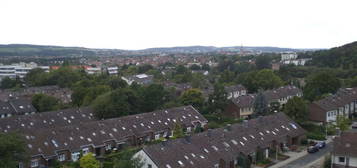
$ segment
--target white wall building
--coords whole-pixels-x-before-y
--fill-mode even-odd
[[[47,72],[49,72],[49,66],[37,66],[37,64],[32,62],[30,63],[25,63],[21,62],[21,63],[9,65],[0,65],[0,82],[3,78],[7,77],[12,78],[20,77],[18,78],[24,78],[28,72],[35,68],[39,68],[43,69]]]

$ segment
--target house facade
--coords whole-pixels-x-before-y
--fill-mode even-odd
[[[247,89],[242,85],[235,85],[231,86],[225,86],[225,90],[227,94],[227,99],[231,99],[236,98],[240,96],[246,95],[247,93]]]
[[[255,94],[249,94],[247,95],[239,96],[239,97],[231,99],[228,105],[222,114],[227,117],[242,118],[249,118],[253,113],[254,103],[256,96]]]
[[[353,116],[357,114],[357,88],[343,88],[338,90],[336,94],[332,95],[331,95],[320,100],[314,102],[310,104],[309,109],[309,119],[316,122],[323,123],[332,123],[336,122],[336,121],[339,116],[348,118],[347,117],[351,118]]]
[[[333,149],[331,157],[332,167],[335,168],[357,168],[357,134],[356,130],[351,130],[346,132],[342,132],[340,136],[335,138],[333,142]]]
[[[305,137],[305,131],[297,124],[282,113],[277,114],[254,119],[238,124],[231,125],[224,128],[220,128],[208,131],[183,138],[170,141],[165,141],[159,144],[144,147],[143,149],[134,155],[134,158],[139,158],[143,164],[143,168],[175,168],[179,167],[196,168],[234,168],[242,164],[241,158],[248,159],[251,163],[255,163],[255,156],[258,151],[263,153],[263,158],[271,157],[271,150],[281,150],[283,147],[288,148],[295,144],[299,144],[300,140]]]

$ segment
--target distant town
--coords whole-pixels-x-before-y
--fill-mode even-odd
[[[186,47],[156,48],[141,50],[91,49],[76,47],[37,46],[33,45],[0,45],[0,167],[37,168],[248,168],[332,167],[337,168],[348,167],[352,168],[357,167],[357,41],[346,45],[329,49],[295,49],[271,47],[208,47],[200,46]]]

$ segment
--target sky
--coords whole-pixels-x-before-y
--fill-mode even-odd
[[[0,44],[29,44],[75,46],[95,48],[141,49],[145,48],[199,45],[206,46],[269,46],[299,48],[328,48],[342,45],[357,40],[357,18],[357,0],[0,0]]]

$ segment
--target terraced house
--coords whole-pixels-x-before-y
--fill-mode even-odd
[[[303,91],[295,86],[287,85],[288,86],[283,86],[276,89],[264,91],[263,93],[269,103],[277,102],[281,105],[283,105],[287,103],[287,101],[295,96],[300,97],[303,95],[302,92]]]
[[[208,131],[172,141],[166,141],[162,143],[145,147],[133,156],[139,158],[144,163],[143,168],[176,168],[180,167],[189,168],[234,168],[243,164],[242,158],[248,160],[253,164],[255,161],[255,156],[258,151],[262,152],[265,158],[270,157],[272,150],[280,150],[287,147],[288,148],[295,144],[299,144],[301,139],[305,137],[305,130],[282,113],[275,114],[250,120],[242,123],[229,126]]]
[[[351,117],[357,114],[356,105],[357,107],[357,88],[343,88],[338,90],[336,94],[332,95],[331,95],[320,100],[314,102],[310,104],[309,109],[309,119],[316,122],[321,123],[332,123],[336,122],[338,116],[347,117]]]
[[[19,119],[12,125],[8,121],[0,127],[0,131],[7,132],[11,130],[20,130],[21,134],[25,137],[28,149],[32,157],[29,167],[38,167],[49,166],[55,161],[74,161],[78,160],[81,154],[85,154],[90,152],[94,153],[97,158],[102,158],[106,152],[114,150],[120,150],[123,146],[130,145],[140,145],[146,142],[158,139],[162,137],[168,137],[172,136],[175,125],[179,124],[189,132],[199,126],[205,127],[207,121],[198,111],[191,106],[180,107],[129,116],[98,121],[92,118],[93,115],[89,108],[85,110],[76,110],[69,112],[49,112],[43,116],[34,117],[30,119],[23,118]]]
[[[21,98],[16,98],[6,101],[0,101],[0,118],[4,118],[9,117],[16,115],[27,115],[36,113],[37,111],[33,106],[29,100]]]

